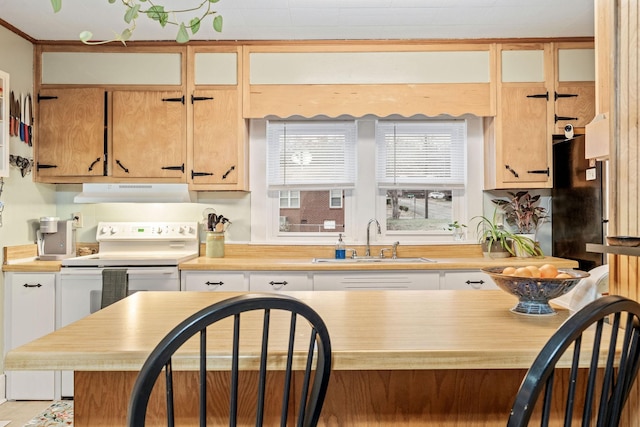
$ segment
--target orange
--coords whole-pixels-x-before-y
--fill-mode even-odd
[[[558,272],[558,270],[554,265],[550,264],[545,264],[539,268],[540,273],[542,278],[553,278],[557,276]]]
[[[531,271],[531,276],[535,278],[537,278],[541,277],[541,274],[537,266],[527,266],[524,268],[526,268]]]
[[[514,274],[514,276],[523,277],[533,277],[532,274],[531,270],[525,267],[519,267],[521,268],[517,268]]]
[[[556,278],[572,278],[572,276],[566,273],[560,273],[556,275]]]
[[[513,275],[515,273],[516,269],[513,267],[507,267],[503,269],[502,274],[507,275]]]

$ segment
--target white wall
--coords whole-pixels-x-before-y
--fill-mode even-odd
[[[12,167],[10,171],[10,176],[4,179],[4,185],[0,199],[4,204],[4,210],[2,214],[2,227],[0,227],[0,243],[1,247],[27,244],[35,242],[35,233],[32,219],[55,214],[55,186],[51,185],[34,184],[32,180],[32,174],[22,177],[19,169]],[[33,94],[33,45],[0,25],[0,69],[10,74],[10,89],[16,93]],[[33,148],[28,146],[17,137],[10,137],[10,154],[33,158]],[[4,354],[4,319],[0,317],[0,354]],[[0,274],[0,300],[4,307],[4,280]],[[2,361],[0,370],[4,370]],[[11,94],[7,90],[6,97]],[[36,138],[33,144],[37,144]],[[33,315],[37,315],[36,309]]]

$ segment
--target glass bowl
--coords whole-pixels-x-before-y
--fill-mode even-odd
[[[557,313],[549,304],[549,300],[559,297],[565,294],[575,287],[582,279],[589,277],[589,273],[583,271],[570,269],[558,269],[558,272],[567,273],[572,278],[533,278],[512,276],[501,274],[505,267],[491,267],[482,269],[482,271],[488,274],[501,289],[519,298],[519,303],[510,310],[514,313],[532,315],[553,315]]]

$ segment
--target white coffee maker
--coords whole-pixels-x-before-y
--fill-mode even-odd
[[[40,227],[37,233],[37,240],[39,260],[59,260],[75,256],[75,242],[73,224],[72,220],[61,221],[56,217],[40,217]]]

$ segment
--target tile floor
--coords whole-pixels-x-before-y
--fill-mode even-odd
[[[29,421],[39,414],[51,405],[52,401],[8,401],[0,404],[0,421],[11,421],[6,427],[22,427]]]

